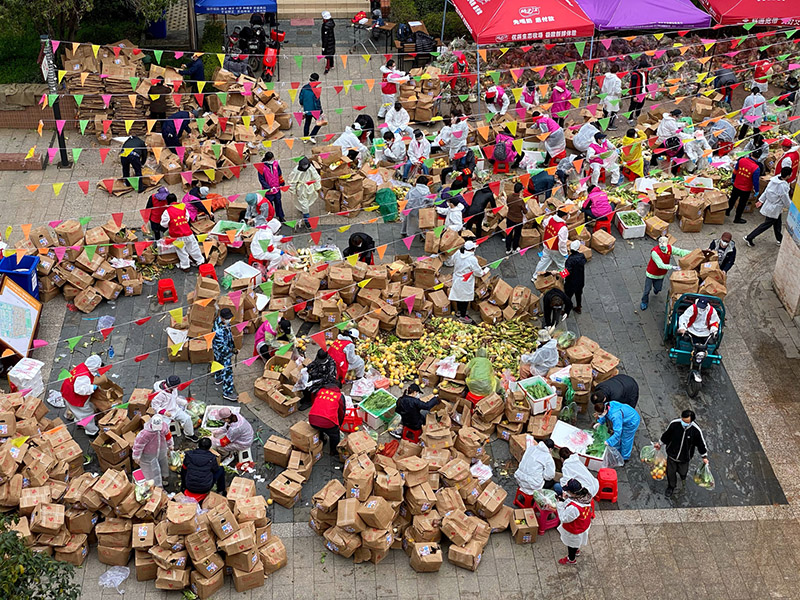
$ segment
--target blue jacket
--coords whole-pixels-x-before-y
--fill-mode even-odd
[[[190,112],[186,111],[178,111],[171,115],[166,121],[162,122],[162,136],[175,136],[179,137],[184,133],[188,133],[190,130],[190,120],[192,116]],[[182,120],[180,130],[176,132],[175,120]]]
[[[316,95],[309,82],[301,88],[299,96],[299,101],[305,113],[310,113],[313,111],[322,111],[322,107],[320,99]]]
[[[202,58],[198,58],[189,63],[186,69],[180,70],[179,74],[189,81],[205,81],[205,72]]]
[[[637,411],[629,405],[614,401],[610,401],[607,415],[602,416],[598,419],[598,423],[604,423],[609,420],[613,429],[613,434],[607,441],[607,446],[618,446],[622,440],[623,429],[627,426],[635,431],[640,423],[640,417]],[[630,435],[630,430],[626,434]]]

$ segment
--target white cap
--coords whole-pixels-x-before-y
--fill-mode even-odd
[[[149,429],[152,431],[160,431],[163,426],[163,417],[157,414],[152,416],[149,422]]]
[[[362,131],[362,127],[361,127],[360,123],[354,122],[351,127],[352,130],[357,131]]]
[[[660,236],[658,239],[658,244],[661,245],[668,245],[669,241],[669,238],[666,236]]]
[[[579,251],[579,250],[581,246],[581,241],[579,240],[573,240],[570,245],[570,249],[574,251]]]
[[[476,244],[471,240],[467,240],[464,245],[464,249],[468,251],[474,251],[476,248]]]
[[[354,328],[351,328],[346,334],[355,339],[359,339],[360,335],[359,331]]]
[[[86,360],[84,364],[92,373],[96,373],[98,369],[102,366],[102,361],[100,357],[96,354],[91,354]]]
[[[321,14],[321,15],[324,20],[330,20],[331,18],[331,13],[327,11],[323,11]]]
[[[548,330],[546,329],[541,329],[538,333],[538,341],[541,343],[545,343],[551,340],[551,336]]]
[[[199,192],[202,197],[205,198],[208,194],[210,191],[209,187],[205,186],[203,186],[199,188]]]

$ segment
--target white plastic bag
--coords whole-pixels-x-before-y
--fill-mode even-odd
[[[59,390],[51,389],[46,400],[47,403],[56,408],[63,408],[67,405]]]
[[[109,589],[114,588],[120,595],[124,595],[124,590],[120,590],[119,587],[130,575],[130,569],[127,567],[117,566],[113,566],[100,576],[98,582],[100,587]]]
[[[491,466],[487,465],[480,461],[479,461],[470,467],[470,472],[475,478],[479,480],[480,484],[484,484],[487,480],[488,481],[492,478],[493,472]]]
[[[624,460],[620,452],[614,446],[608,446],[604,456],[603,468],[615,468],[624,466]]]
[[[436,373],[441,377],[451,379],[455,379],[458,367],[458,363],[455,356],[449,356],[439,361]]]
[[[351,389],[351,395],[358,397],[365,397],[372,393],[375,389],[373,381],[367,378],[363,378],[353,382]]]

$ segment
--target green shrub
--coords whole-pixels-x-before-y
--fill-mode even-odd
[[[16,32],[9,29],[0,29],[0,84],[19,83],[43,83],[43,78],[37,60],[40,48],[39,36],[35,31],[33,25],[29,21],[24,30]]]
[[[215,53],[212,55],[207,55],[203,57],[206,80],[213,81],[213,75],[216,69],[220,66],[216,54],[221,52],[224,45],[224,22],[220,21],[206,21],[204,27],[200,50],[209,53]]]
[[[467,29],[462,20],[454,10],[449,9],[445,19],[444,38],[448,41],[458,37],[464,37],[471,38]],[[441,11],[424,14],[422,19],[430,35],[437,37],[441,36],[442,16]]]

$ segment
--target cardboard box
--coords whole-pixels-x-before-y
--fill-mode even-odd
[[[693,293],[697,293],[699,286],[699,277],[697,271],[693,270],[681,270],[677,271],[671,271],[669,279],[670,281],[671,293],[676,294]]]
[[[698,292],[702,294],[718,297],[723,301],[727,293],[727,289],[725,285],[712,278],[707,278],[700,286]]]
[[[656,240],[660,237],[668,234],[669,223],[666,222],[656,216],[652,216],[645,219],[646,229],[646,235],[652,239]]]
[[[292,443],[284,438],[273,435],[272,434],[264,445],[264,461],[270,463],[286,468],[288,465],[289,457],[292,451]]]
[[[130,554],[132,550],[130,546],[124,547],[101,546],[101,545],[97,547],[98,559],[100,563],[113,566],[126,566],[130,560]]]
[[[156,589],[181,591],[189,585],[190,578],[190,574],[189,570],[177,569],[172,568],[168,569],[164,569],[159,567],[157,573],[155,584]]]
[[[459,567],[472,571],[477,570],[482,557],[483,546],[476,541],[471,541],[463,546],[459,546],[451,544],[448,551],[448,561]]]
[[[332,527],[324,532],[323,536],[326,541],[326,547],[332,552],[346,558],[350,558],[361,545],[361,540],[359,534],[350,533],[338,527]]]
[[[319,443],[319,431],[311,426],[307,421],[299,421],[290,427],[290,436],[292,445],[301,450],[309,452],[311,448]]]
[[[220,540],[224,540],[240,529],[239,525],[234,516],[228,507],[225,505],[214,508],[207,513],[208,522],[215,535]]]
[[[265,545],[259,549],[259,555],[265,574],[269,575],[284,567],[288,562],[287,552],[281,538],[274,536],[269,538]]]
[[[607,254],[614,249],[615,239],[611,234],[603,230],[597,230],[592,234],[591,249],[601,254]]]
[[[509,525],[511,534],[516,544],[522,544],[535,543],[538,536],[538,521],[534,509],[514,509],[512,518]]]
[[[201,600],[205,600],[211,597],[224,586],[224,571],[220,570],[208,578],[204,576],[203,571],[198,569],[190,572],[190,588],[197,596]]]
[[[340,500],[344,497],[346,490],[343,484],[336,479],[332,479],[312,497],[312,503],[314,507],[325,513],[333,512],[337,507]]]
[[[685,217],[681,217],[679,225],[682,232],[701,232],[703,223],[703,218],[689,219]]]
[[[270,495],[275,502],[287,508],[292,508],[295,503],[299,501],[303,483],[305,482],[305,478],[298,473],[287,469],[287,470],[277,476],[269,485]]]

